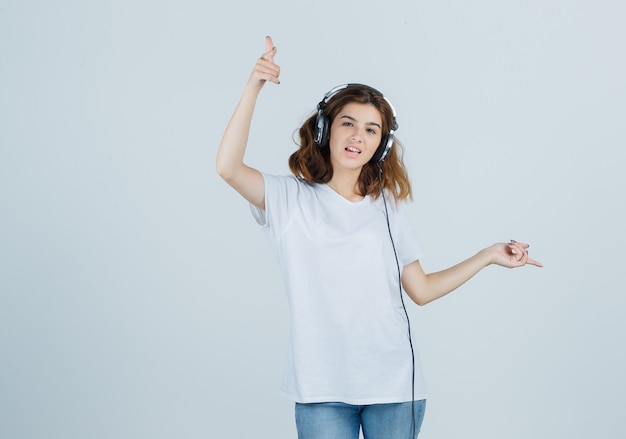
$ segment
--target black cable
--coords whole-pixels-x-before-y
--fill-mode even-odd
[[[404,298],[402,292],[401,275],[401,271],[396,249],[390,225],[388,212],[384,189],[382,179],[382,164],[378,163],[379,171],[379,182],[385,210],[385,214],[387,227],[395,258],[398,275],[398,282],[401,302],[405,315],[407,321],[408,335],[411,353],[412,363],[412,380],[411,391],[412,399],[411,397],[412,419],[412,432],[411,439],[415,438],[416,427],[415,406],[414,404],[415,400],[415,396],[414,392],[415,388],[415,355],[412,340],[409,316],[404,302]]]

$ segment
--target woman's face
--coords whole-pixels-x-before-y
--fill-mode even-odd
[[[334,171],[341,169],[359,170],[370,161],[381,142],[382,132],[382,121],[381,114],[375,106],[371,104],[348,103],[338,112],[331,125],[329,142],[330,148],[330,160]]]

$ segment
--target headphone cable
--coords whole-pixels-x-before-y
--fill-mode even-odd
[[[416,429],[415,404],[415,357],[411,333],[411,329],[409,317],[405,304],[402,292],[401,273],[399,261],[393,237],[389,220],[389,216],[382,178],[382,163],[378,162],[379,171],[378,175],[381,193],[384,205],[386,222],[388,231],[394,254],[397,269],[400,297],[404,313],[407,321],[408,337],[410,346],[412,363],[411,395],[412,425],[412,434],[411,439],[415,438]]]

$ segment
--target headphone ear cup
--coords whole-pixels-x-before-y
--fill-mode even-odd
[[[317,116],[316,121],[315,139],[316,144],[320,147],[326,146],[328,139],[328,121],[322,109],[320,109]]]
[[[377,150],[371,160],[374,163],[381,163],[385,160],[389,153],[393,145],[394,138],[394,134],[389,134],[382,139],[380,144]]]

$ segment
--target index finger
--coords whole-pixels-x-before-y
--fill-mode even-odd
[[[271,37],[270,36],[266,36],[265,39],[265,51],[266,53],[271,51],[274,47],[274,45]]]
[[[533,265],[541,268],[542,266],[543,268],[543,264],[538,261],[534,260],[533,260],[529,258],[526,263],[527,264]]]

